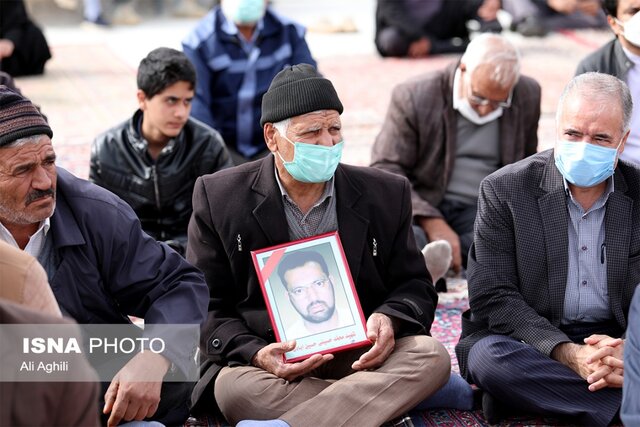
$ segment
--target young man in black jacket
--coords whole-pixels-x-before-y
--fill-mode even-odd
[[[152,51],[141,61],[137,77],[139,110],[129,119],[97,137],[93,143],[89,179],[99,185],[113,192],[130,204],[141,221],[144,231],[156,239],[166,242],[184,255],[188,222],[192,211],[191,196],[196,178],[233,165],[219,132],[200,122],[189,117],[196,79],[194,67],[183,53],[169,48],[159,48]]]

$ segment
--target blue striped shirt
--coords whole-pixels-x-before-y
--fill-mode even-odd
[[[613,179],[609,177],[606,190],[594,204],[585,212],[582,207],[573,197],[565,181],[565,188],[568,195],[568,211],[570,219],[568,229],[569,255],[567,283],[566,288],[562,324],[590,322],[601,322],[613,318],[609,305],[609,299],[607,283],[607,268],[604,219],[606,210],[606,202],[613,189]]]

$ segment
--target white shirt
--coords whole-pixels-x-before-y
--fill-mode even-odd
[[[50,218],[46,218],[45,220],[41,221],[40,225],[35,233],[30,238],[24,250],[26,252],[36,258],[39,256],[44,246],[46,236],[50,227]],[[16,248],[21,249],[20,248],[13,236],[5,226],[0,222],[0,239],[13,246]]]

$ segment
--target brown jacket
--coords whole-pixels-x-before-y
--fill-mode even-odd
[[[371,165],[408,177],[412,185],[413,216],[442,217],[441,213],[436,208],[442,201],[454,167],[456,141],[457,113],[453,108],[453,80],[458,63],[454,63],[443,69],[414,78],[395,87],[385,121],[373,147]],[[515,162],[537,152],[537,130],[540,113],[541,88],[536,81],[526,76],[521,76],[514,89],[511,108],[506,108],[500,120],[500,166]]]

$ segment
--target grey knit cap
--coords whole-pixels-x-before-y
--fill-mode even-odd
[[[53,134],[51,129],[44,117],[29,99],[3,85],[0,85],[0,148],[18,139],[36,135],[46,134],[51,138]]]
[[[331,81],[325,78],[311,65],[305,63],[286,67],[276,75],[272,81],[268,90],[262,98],[262,115],[260,123],[262,127],[266,122],[275,123],[293,117],[319,110],[335,110],[342,114],[343,107]]]

